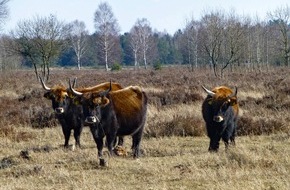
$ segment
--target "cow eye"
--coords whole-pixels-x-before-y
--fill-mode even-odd
[[[231,102],[227,101],[223,103],[222,108],[224,110],[225,110],[229,107],[229,103]]]
[[[91,109],[95,109],[99,107],[99,104],[92,102],[91,102],[89,106]]]

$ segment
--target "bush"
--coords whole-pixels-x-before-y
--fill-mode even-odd
[[[158,119],[158,116],[152,118],[152,125],[149,124],[149,125],[145,134],[146,137],[154,137],[175,136],[201,136],[205,135],[205,129],[203,126],[204,123],[202,119],[198,117],[186,117],[178,115],[177,115],[175,116],[174,116],[173,120],[162,122]]]
[[[161,70],[162,67],[161,63],[157,62],[159,63],[155,63],[153,66],[154,70]]]
[[[32,128],[38,128],[40,129],[45,128],[49,128],[57,126],[58,122],[56,118],[55,117],[54,113],[52,109],[48,107],[42,108],[43,107],[34,106],[36,107],[32,108],[31,114],[30,121]]]
[[[112,71],[118,71],[122,69],[122,66],[120,64],[116,63],[112,65],[111,70]]]
[[[286,127],[284,123],[278,120],[272,119],[262,118],[254,120],[253,118],[246,116],[241,116],[243,117],[239,118],[238,123],[237,133],[239,136],[252,135],[266,135],[278,133],[283,132],[288,132],[288,128]]]

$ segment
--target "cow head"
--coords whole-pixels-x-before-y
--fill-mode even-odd
[[[110,85],[109,89],[105,90],[101,89],[102,90],[95,90],[97,91],[83,93],[76,90],[71,86],[70,82],[69,81],[69,86],[71,93],[77,97],[74,99],[74,103],[77,104],[81,104],[83,108],[83,112],[85,117],[85,122],[88,124],[97,124],[100,122],[101,118],[101,109],[107,106],[110,102],[109,98],[107,96],[111,90],[112,88],[112,84],[110,81]]]
[[[39,76],[42,86],[46,91],[44,95],[44,97],[52,101],[52,106],[56,114],[60,115],[63,114],[68,107],[70,102],[68,95],[67,90],[64,86],[61,85],[55,86],[51,88],[47,87],[42,78],[40,77]],[[73,86],[74,84],[75,86],[76,80],[75,78]]]
[[[202,87],[208,95],[206,102],[211,109],[213,117],[212,120],[215,122],[219,123],[223,122],[228,113],[232,113],[230,111],[232,108],[237,106],[237,88],[235,88],[235,92],[234,93],[228,88],[227,87],[223,87],[215,88],[213,91],[209,90],[203,86]]]

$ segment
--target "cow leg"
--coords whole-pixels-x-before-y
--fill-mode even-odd
[[[206,125],[208,136],[210,138],[210,142],[209,146],[208,151],[213,152],[217,152],[219,148],[219,142],[221,137],[218,132],[217,130],[213,129],[211,125]]]
[[[229,141],[230,141],[234,143],[235,135],[235,128],[233,124],[232,124],[228,126],[225,130],[222,136],[223,142],[224,140],[226,150],[227,150],[229,145]]]
[[[74,131],[75,145],[79,147],[81,147],[80,142],[80,136],[82,131],[82,127],[80,126],[81,127],[76,127]]]
[[[231,143],[234,147],[235,146],[235,142],[236,130],[236,125],[238,124],[235,123],[234,129],[230,138]]]
[[[107,142],[107,146],[111,157],[112,156],[114,155],[113,152],[113,148],[115,144],[116,140],[116,137],[118,136],[114,135],[108,135],[106,136]]]
[[[134,158],[138,158],[140,155],[140,146],[143,132],[143,128],[142,127],[139,131],[132,136],[132,146],[133,156]]]
[[[117,137],[117,135],[114,141],[114,147],[117,146],[123,146],[124,141],[124,137],[122,136]]]
[[[232,136],[230,139],[232,145],[235,146],[235,136]]]
[[[96,125],[92,125],[90,126],[90,130],[92,134],[92,135],[97,146],[98,151],[98,155],[101,167],[102,166],[106,166],[106,162],[104,158],[103,157],[103,151],[102,153],[104,143],[103,140],[104,136],[103,132],[102,134],[98,133],[98,130]]]
[[[225,139],[223,138],[224,143],[225,145],[225,149],[228,150],[229,143],[229,139]]]
[[[234,147],[235,145],[235,129],[231,137],[230,138],[231,143]]]
[[[123,136],[119,136],[118,139],[118,144],[117,145],[119,146],[123,146],[124,142],[124,137]]]
[[[208,150],[211,152],[217,152],[219,148],[219,142],[221,138],[220,136],[214,136],[216,137],[211,137],[210,140],[210,145]]]
[[[63,136],[64,134],[65,140],[64,147],[67,148],[68,148],[69,142],[71,132],[71,128],[70,130],[66,125],[64,126],[62,126]]]
[[[100,166],[106,166],[106,161],[103,157],[103,151],[102,153],[103,147],[104,142],[103,144],[103,138],[98,138],[94,141],[96,141],[98,151],[98,155],[100,163]]]

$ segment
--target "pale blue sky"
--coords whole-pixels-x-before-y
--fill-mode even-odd
[[[287,5],[290,6],[290,0],[109,0],[105,1],[97,0],[11,0],[8,4],[10,11],[10,18],[4,27],[4,32],[14,29],[18,21],[25,19],[32,19],[35,15],[46,16],[50,14],[55,14],[59,20],[70,22],[75,20],[84,21],[90,33],[94,33],[94,13],[97,9],[100,2],[108,2],[121,28],[121,33],[128,32],[134,24],[138,18],[147,18],[150,23],[152,28],[162,32],[166,30],[169,34],[173,34],[179,29],[184,28],[186,19],[193,17],[194,19],[199,20],[204,10],[221,9],[227,13],[233,8],[239,15],[248,15],[255,19],[257,14],[262,21],[266,17],[266,13],[274,10],[279,7]]]

